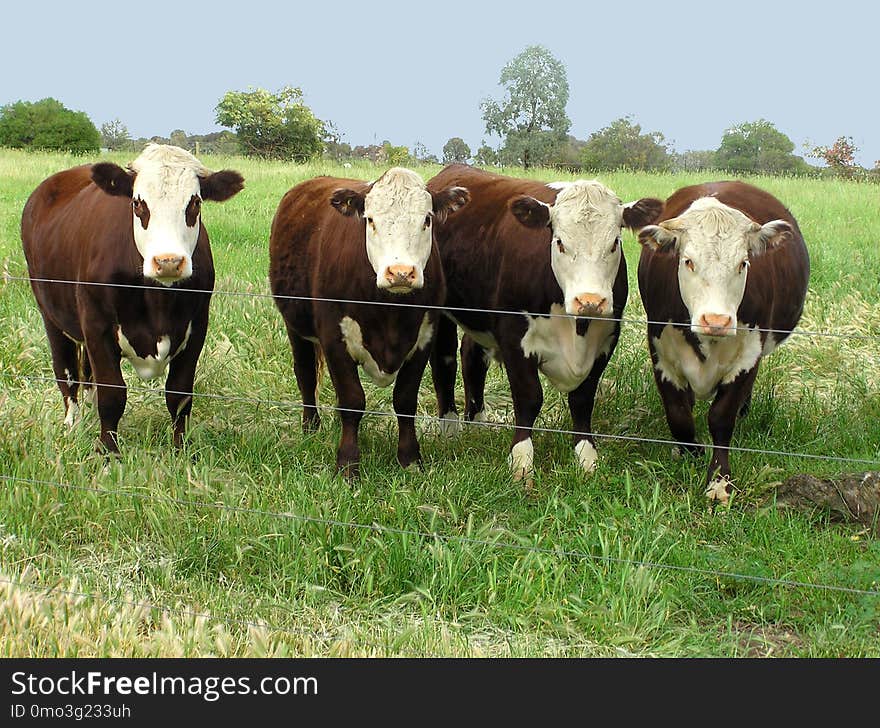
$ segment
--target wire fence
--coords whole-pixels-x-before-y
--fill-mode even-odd
[[[421,309],[452,313],[475,313],[479,314],[525,316],[535,318],[563,318],[583,320],[594,320],[632,324],[670,326],[690,329],[690,323],[663,321],[625,317],[593,316],[551,312],[532,312],[520,310],[490,309],[409,303],[404,301],[369,301],[354,299],[288,295],[248,291],[233,291],[217,289],[212,291],[213,295],[253,298],[306,301],[337,304]],[[194,289],[177,286],[165,287],[158,285],[128,284],[17,276],[5,272],[4,279],[8,281],[25,281],[49,284],[66,284],[168,292],[173,293],[207,293],[202,289]],[[880,334],[859,334],[846,332],[775,329],[748,326],[744,330],[751,332],[876,341],[880,341]],[[728,327],[724,330],[740,331],[739,327]]]
[[[561,559],[590,560],[656,570],[683,572],[699,576],[750,582],[775,587],[810,589],[872,597],[880,596],[878,590],[759,576],[697,567],[601,556],[582,551],[543,547],[495,539],[485,539],[362,523],[165,496],[160,498],[142,493],[0,474],[0,480],[39,487],[92,492],[106,497],[112,495],[158,502],[163,501],[194,508],[212,508],[230,512],[326,526],[365,530],[380,534],[402,536],[447,543],[541,554]],[[259,292],[216,290],[212,294],[236,297],[306,300],[335,304],[404,307],[458,313],[590,319],[645,325],[670,323],[623,317],[619,318],[576,316],[570,314],[430,306],[401,302],[277,295]],[[283,625],[273,625],[249,619],[216,616],[212,614],[145,603],[40,585],[32,585],[0,577],[0,582],[47,594],[54,592],[239,625],[333,640],[329,635],[316,635],[312,629],[300,630]],[[874,466],[880,465],[880,459],[857,458],[734,446],[718,447],[719,449],[771,456],[797,458]],[[527,429],[539,432],[566,435],[588,435],[596,438],[674,446],[687,445],[703,447],[702,442],[684,443],[673,440],[535,426]],[[59,279],[34,278],[4,273],[4,280],[56,284],[97,285],[156,291],[206,293],[199,289],[145,285],[84,282]],[[171,391],[174,394],[266,406],[300,409],[307,407],[302,402],[202,392]],[[411,415],[370,409],[356,410],[320,403],[308,408],[392,418],[407,417],[430,423],[449,424],[446,418],[418,413]],[[779,330],[748,327],[750,331],[869,341],[880,340],[880,335],[827,331]],[[58,382],[56,377],[0,371],[0,377],[27,381]],[[118,387],[146,393],[168,393],[164,387],[141,387],[100,383],[99,387]],[[518,429],[514,423],[475,421],[464,424],[477,427]],[[95,385],[92,381],[65,379],[66,384]]]

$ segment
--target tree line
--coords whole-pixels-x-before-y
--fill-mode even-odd
[[[227,92],[215,107],[215,122],[227,129],[207,134],[188,134],[179,128],[166,136],[133,139],[121,119],[112,119],[97,129],[84,112],[69,110],[52,97],[35,102],[19,101],[0,108],[0,146],[91,153],[104,149],[140,151],[147,142],[171,143],[199,154],[234,154],[303,162],[324,156],[335,161],[369,160],[377,164],[396,165],[461,162],[484,166],[555,167],[578,173],[624,169],[658,171],[715,169],[739,173],[790,175],[822,174],[876,180],[880,179],[880,159],[870,171],[854,162],[858,149],[850,136],[840,136],[828,146],[815,145],[804,150],[805,156],[825,163],[825,168],[813,165],[794,153],[795,144],[770,121],[763,119],[740,123],[724,130],[717,149],[677,152],[660,131],[644,131],[632,116],[622,116],[582,140],[571,134],[571,122],[566,113],[569,91],[566,68],[545,48],[539,45],[528,47],[502,67],[499,82],[503,92],[499,99],[484,98],[479,105],[489,143],[484,138],[475,153],[461,137],[451,137],[443,147],[440,159],[417,141],[412,148],[385,140],[381,144],[353,145],[342,141],[333,122],[318,119],[305,104],[302,89],[288,85],[274,92],[262,88]]]

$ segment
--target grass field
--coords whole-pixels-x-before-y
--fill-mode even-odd
[[[83,160],[58,154],[33,155],[0,150],[0,256],[6,278],[0,283],[0,417],[0,656],[255,656],[880,656],[880,544],[861,527],[773,507],[774,487],[794,472],[825,474],[871,469],[871,465],[737,451],[730,456],[738,491],[728,508],[709,509],[702,492],[706,460],[672,460],[669,444],[608,438],[599,440],[600,466],[590,479],[581,475],[565,434],[539,433],[535,436],[536,490],[527,497],[507,474],[508,429],[471,427],[454,439],[443,439],[430,419],[419,422],[424,468],[404,473],[396,463],[396,421],[368,415],[361,424],[362,480],[354,487],[333,475],[339,424],[329,415],[316,435],[303,436],[289,349],[281,319],[268,294],[268,231],[277,203],[289,186],[320,173],[373,178],[381,171],[372,166],[298,165],[205,157],[207,166],[241,170],[247,186],[235,199],[204,208],[218,275],[207,342],[201,358],[187,452],[173,452],[162,391],[123,366],[131,390],[120,430],[122,457],[108,467],[94,449],[99,425],[94,408],[67,434],[40,316],[28,286],[18,229],[22,205],[42,178]],[[880,209],[877,186],[830,180],[757,178],[747,180],[777,195],[797,217],[812,256],[812,279],[800,330],[830,335],[796,335],[761,365],[750,415],[737,425],[734,447],[880,461]],[[651,374],[635,275],[639,245],[629,232],[623,241],[632,284],[621,339],[598,393],[593,428],[605,435],[667,440],[669,436]],[[708,179],[703,175],[614,173],[601,177],[622,199],[667,196],[679,186]],[[492,366],[486,400],[496,421],[513,420],[504,371]],[[545,403],[538,426],[569,429],[566,400],[545,383]],[[391,412],[391,391],[366,384],[368,409]],[[418,412],[436,416],[430,372],[426,372]],[[698,434],[706,442],[705,403],[697,403]],[[332,407],[335,398],[327,376],[320,401]],[[537,179],[566,178],[558,173],[533,171]],[[419,168],[426,180],[440,167]]]

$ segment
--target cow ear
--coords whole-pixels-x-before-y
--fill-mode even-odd
[[[639,200],[631,202],[625,205],[623,211],[623,222],[626,227],[632,230],[638,229],[656,222],[662,213],[664,208],[664,201],[654,198],[643,198]]]
[[[767,223],[762,226],[755,222],[747,234],[748,249],[751,255],[759,255],[766,250],[775,248],[793,238],[793,229],[788,221],[780,220],[775,220]]]
[[[470,200],[470,193],[466,188],[455,186],[447,188],[436,193],[432,193],[432,207],[435,218],[438,222],[443,223],[448,215],[453,213],[465,206]]]
[[[550,206],[530,196],[519,196],[510,201],[510,208],[511,212],[522,225],[531,228],[540,228],[549,226],[550,220]]]
[[[133,193],[133,184],[136,173],[125,169],[114,163],[107,162],[92,164],[91,179],[97,186],[109,195],[131,197]]]
[[[243,189],[244,185],[244,177],[239,173],[232,170],[222,170],[199,178],[201,194],[202,199],[220,202],[227,200]]]
[[[646,248],[655,251],[670,251],[677,248],[678,242],[678,238],[672,231],[661,225],[649,225],[644,227],[639,231],[638,238],[640,244]]]
[[[334,191],[330,199],[330,203],[337,211],[346,216],[359,215],[363,215],[365,207],[365,195],[350,189],[341,188]]]

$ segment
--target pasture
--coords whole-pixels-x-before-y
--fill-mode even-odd
[[[33,188],[49,174],[85,160],[58,154],[28,154],[3,149],[0,153],[0,379],[0,653],[4,656],[716,656],[880,656],[880,543],[863,527],[773,507],[775,487],[792,473],[832,474],[880,468],[880,209],[876,185],[817,179],[748,178],[780,199],[797,218],[811,255],[812,275],[804,315],[794,336],[760,366],[750,414],[737,425],[733,446],[731,457],[736,493],[728,507],[710,508],[703,494],[706,459],[672,459],[669,433],[651,373],[636,277],[639,246],[632,232],[623,234],[631,287],[620,340],[598,391],[593,422],[601,462],[589,479],[579,469],[564,431],[570,427],[565,398],[544,382],[545,401],[535,438],[536,488],[528,495],[510,479],[507,464],[512,408],[503,369],[492,364],[485,398],[496,427],[471,425],[453,439],[441,437],[429,369],[421,385],[418,426],[424,463],[420,472],[401,471],[396,461],[396,419],[368,414],[361,425],[362,479],[353,486],[333,474],[339,426],[328,408],[319,432],[303,435],[289,345],[267,284],[269,223],[285,190],[319,173],[373,179],[382,171],[372,166],[300,165],[203,156],[210,169],[234,168],[245,176],[245,189],[230,201],[203,207],[218,275],[208,334],[196,377],[196,395],[186,451],[174,452],[160,381],[143,382],[124,364],[130,397],[119,431],[122,456],[108,466],[95,450],[99,422],[92,406],[73,432],[66,432],[42,322],[28,284],[18,229],[22,206]],[[616,173],[599,176],[626,202],[644,196],[665,197],[682,185],[708,180],[705,175]],[[370,412],[391,413],[391,392],[363,380]],[[575,177],[545,170],[504,171],[547,180]],[[696,405],[698,435],[706,443],[705,401]],[[319,401],[331,409],[336,399],[326,376]],[[417,168],[426,181],[440,168]],[[105,156],[124,165],[131,155]],[[849,462],[800,455],[870,461]]]

